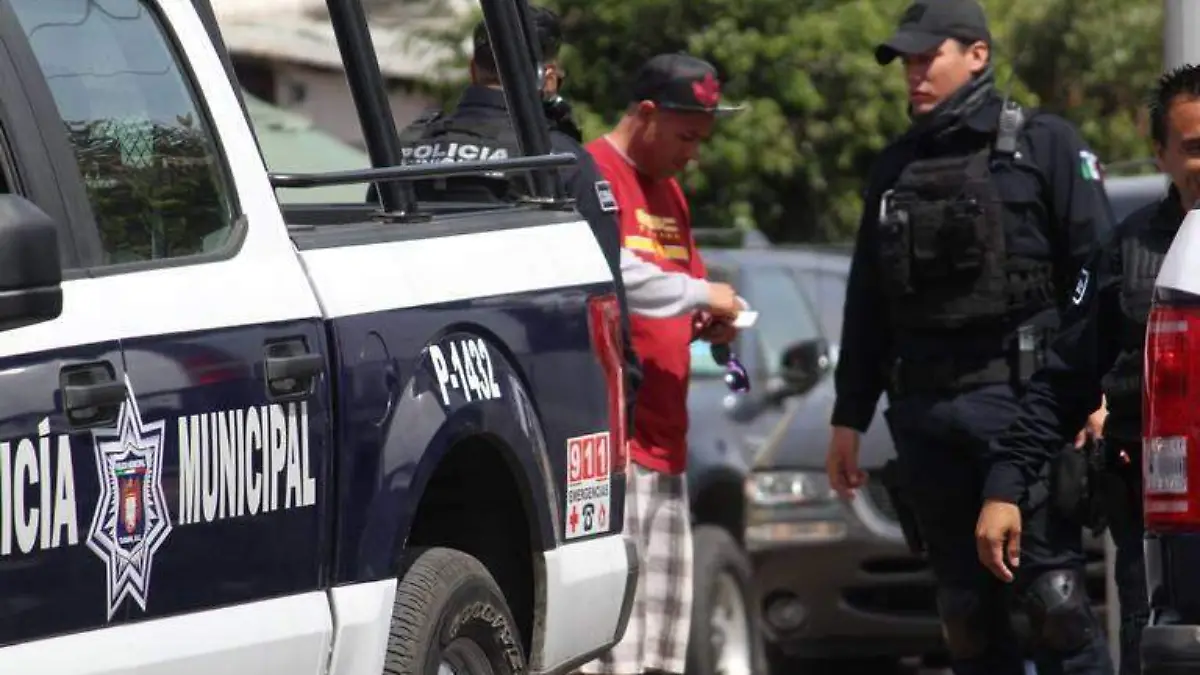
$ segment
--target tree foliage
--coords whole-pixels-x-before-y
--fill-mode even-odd
[[[684,50],[712,61],[724,75],[726,97],[749,104],[746,113],[719,123],[719,130],[684,177],[698,224],[708,227],[758,227],[774,240],[837,241],[849,239],[857,227],[864,178],[879,151],[908,125],[901,66],[878,67],[872,48],[889,34],[904,4],[887,0],[543,0],[563,15],[569,41],[562,57],[568,76],[564,93],[572,100],[589,139],[613,125],[626,102],[627,81],[646,58],[661,52]],[[1024,104],[1064,115],[1078,127],[1105,162],[1144,158],[1150,155],[1143,101],[1161,66],[1161,0],[985,0],[995,38],[998,83]]]
[[[564,17],[567,44],[561,57],[568,75],[565,90],[589,139],[614,125],[626,103],[628,79],[645,60],[658,53],[684,50],[713,62],[723,74],[725,96],[749,106],[743,114],[720,122],[716,133],[683,177],[697,223],[705,227],[759,228],[776,241],[847,241],[857,229],[863,182],[878,152],[909,125],[901,65],[877,66],[873,48],[890,34],[906,3],[889,0],[532,0],[553,7]],[[982,0],[991,21],[998,86],[1027,106],[1062,115],[1075,124],[1099,156],[1109,165],[1151,157],[1144,97],[1161,71],[1162,0]],[[452,68],[464,65],[469,43],[463,39],[479,15],[474,13],[457,24],[445,24],[421,37],[453,46]],[[455,97],[461,83],[449,83],[430,91],[445,104]]]

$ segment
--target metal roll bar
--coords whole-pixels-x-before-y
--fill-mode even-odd
[[[540,49],[526,0],[480,0],[499,76],[522,157],[476,162],[405,166],[401,164],[401,147],[385,84],[361,0],[325,0],[372,167],[368,169],[307,174],[271,173],[270,180],[275,188],[297,188],[369,182],[377,184],[384,217],[390,220],[417,220],[426,217],[419,213],[411,180],[481,174],[525,169],[531,171],[531,196],[538,202],[557,203],[563,198],[555,171],[577,161],[572,154],[550,154],[549,127],[541,104],[538,71]],[[235,77],[208,0],[193,0],[230,76]]]

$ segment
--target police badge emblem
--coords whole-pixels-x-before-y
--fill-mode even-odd
[[[126,598],[132,599],[145,612],[154,555],[172,529],[162,484],[164,421],[146,423],[142,420],[128,377],[125,378],[126,398],[121,407],[116,426],[92,431],[100,489],[100,494],[91,524],[87,546],[107,565],[107,616],[112,619]]]

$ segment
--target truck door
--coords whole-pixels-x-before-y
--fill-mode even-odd
[[[253,139],[215,52],[189,3],[140,0],[6,0],[19,24],[77,161],[91,213],[75,222],[75,230],[99,243],[86,257],[97,324],[108,325],[120,340],[126,365],[120,419],[73,446],[80,491],[77,567],[57,577],[87,589],[45,611],[81,611],[99,623],[157,618],[319,590],[327,542],[322,524],[327,497],[330,423],[324,335],[318,306],[286,232]],[[259,603],[245,618],[302,632],[328,630],[328,608],[320,594],[309,593],[306,605]],[[22,412],[33,443],[41,409]],[[255,646],[243,641],[241,649],[283,649],[288,642]],[[223,648],[192,642],[195,651]],[[188,640],[209,640],[202,630]]]
[[[99,488],[95,478],[92,430],[116,423],[125,371],[118,338],[105,321],[110,312],[94,283],[80,270],[80,252],[88,243],[77,240],[68,223],[88,206],[75,196],[83,194],[75,160],[64,138],[42,136],[39,123],[54,113],[52,100],[27,91],[20,65],[29,55],[19,49],[25,42],[9,11],[0,3],[0,172],[0,194],[23,196],[56,222],[64,277],[62,314],[52,321],[0,332],[0,590],[0,647],[41,637],[97,628],[121,618],[105,611],[104,571],[87,548],[88,528]],[[0,659],[0,672],[26,672],[5,659]]]

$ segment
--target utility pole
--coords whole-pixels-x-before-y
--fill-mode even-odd
[[[1163,39],[1164,69],[1169,70],[1185,64],[1200,64],[1200,3],[1195,0],[1164,0],[1163,9]]]

